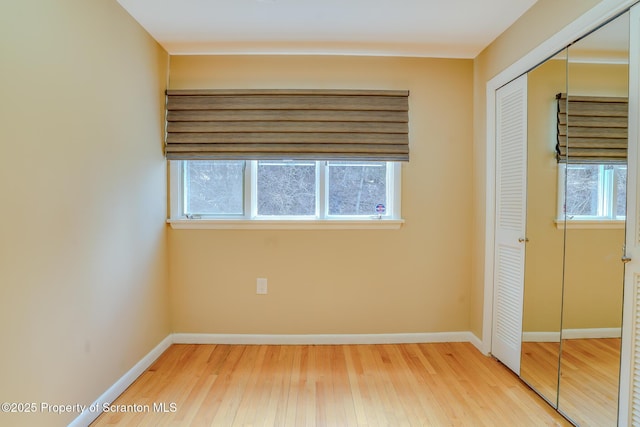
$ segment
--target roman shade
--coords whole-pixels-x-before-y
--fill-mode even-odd
[[[408,132],[408,91],[400,90],[167,90],[166,102],[167,116],[165,153],[169,160],[220,159],[280,159],[409,161]]]
[[[568,101],[565,93],[556,94],[557,102],[557,142],[556,149],[558,162],[567,162],[567,151],[570,163],[613,163],[626,162],[627,154],[628,124],[628,99],[623,97],[569,96]],[[567,150],[567,137],[569,142]]]

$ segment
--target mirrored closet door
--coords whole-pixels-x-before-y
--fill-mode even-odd
[[[554,407],[577,425],[613,426],[617,424],[624,273],[623,255],[625,236],[627,158],[629,18],[627,13],[608,23],[565,49],[527,73],[527,148],[526,225],[520,377]]]
[[[488,134],[494,135],[495,161],[495,187],[487,186],[488,202],[495,202],[486,214],[495,221],[488,229],[493,236],[487,271],[493,285],[486,299],[493,319],[490,342],[492,355],[500,360],[576,426],[635,426],[640,418],[640,214],[638,202],[640,171],[640,2],[628,4],[628,12],[618,9],[619,14],[525,73],[508,79],[501,76],[490,82],[497,96],[487,102],[488,113],[495,109],[495,122],[488,121]]]
[[[566,124],[566,150],[560,158],[566,179],[560,189],[564,192],[566,209],[564,278],[562,312],[561,350],[557,409],[579,425],[613,426],[617,424],[624,275],[623,253],[625,241],[626,194],[627,182],[629,17],[626,13],[568,47],[567,78],[567,95],[559,105],[566,107],[566,114],[561,114]]]
[[[566,78],[567,74],[566,49],[528,72],[527,169],[527,197],[526,244],[520,377],[533,388],[553,406],[557,407],[558,377],[558,368],[560,360],[560,340],[562,305],[562,290],[564,255],[564,241],[563,212],[558,217],[558,207],[565,203],[557,198],[558,174],[563,172],[558,166],[556,153],[557,135],[557,101],[556,94],[566,92]]]

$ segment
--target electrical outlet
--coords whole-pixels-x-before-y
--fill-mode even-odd
[[[265,278],[257,278],[257,284],[256,293],[259,294],[267,294],[267,279]]]

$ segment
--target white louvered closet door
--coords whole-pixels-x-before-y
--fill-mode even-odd
[[[620,383],[619,416],[618,426],[640,426],[640,209],[638,205],[638,191],[640,191],[640,150],[638,146],[640,142],[640,4],[631,8],[630,19],[629,94],[627,204],[625,255],[629,260],[625,265],[624,300],[622,338],[622,349]]]
[[[527,139],[527,78],[525,74],[496,91],[496,210],[494,268],[494,296],[493,303],[492,354],[519,375],[520,367],[525,248],[525,242]]]

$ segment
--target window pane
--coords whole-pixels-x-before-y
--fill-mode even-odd
[[[291,216],[314,216],[316,212],[316,162],[291,162],[269,161],[259,161],[257,176],[257,199],[258,203],[257,210],[258,215]]]
[[[574,216],[598,216],[598,203],[599,165],[567,165],[566,212],[569,217]]]
[[[185,161],[185,186],[186,198],[185,213],[203,215],[238,215],[243,213],[244,161],[192,161]]]
[[[377,212],[376,206],[386,206],[386,162],[328,162],[328,191],[329,205],[328,209],[329,215],[376,215],[383,212]]]
[[[617,196],[616,216],[621,217],[626,216],[626,198],[627,176],[627,166],[616,166],[616,183],[615,181]]]

